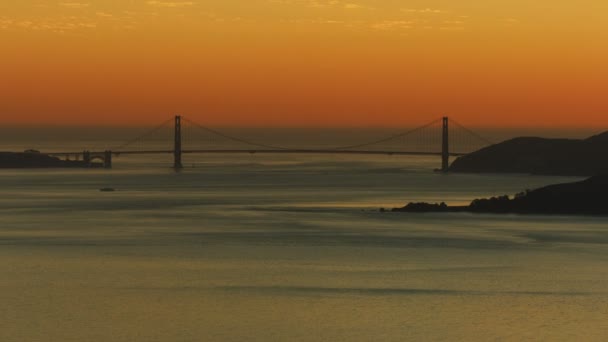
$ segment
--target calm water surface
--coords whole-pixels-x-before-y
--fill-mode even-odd
[[[452,204],[465,203],[476,197],[515,193],[524,189],[576,179],[555,177],[435,174],[438,157],[234,155],[186,157],[188,168],[177,174],[166,167],[170,156],[117,158],[114,170],[0,170],[0,341],[363,341],[444,340],[606,340],[608,336],[608,218],[449,214],[403,214],[378,212],[378,208],[402,206],[409,201],[445,201]],[[98,192],[101,187],[116,187],[116,193]]]

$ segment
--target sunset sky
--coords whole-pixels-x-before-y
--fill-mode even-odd
[[[170,1],[124,0],[58,1],[22,0],[0,2],[0,124],[149,125],[179,113],[208,125],[261,126],[405,126],[423,123],[446,114],[470,125],[495,126],[608,126],[608,0],[214,0]]]

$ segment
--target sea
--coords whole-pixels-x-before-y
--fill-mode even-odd
[[[434,156],[245,153],[241,154],[187,154],[182,172],[172,170],[172,155],[117,156],[112,169],[0,170],[0,341],[523,341],[606,341],[608,337],[608,217],[436,213],[424,214],[380,212],[412,201],[443,202],[455,205],[467,203],[476,198],[515,193],[555,183],[576,181],[581,178],[523,175],[437,173],[441,158]],[[37,149],[43,152],[108,148],[143,130],[138,128],[6,127],[0,129],[0,151]],[[295,129],[284,131],[277,129],[228,129],[268,143],[283,142],[340,145],[385,135],[387,129]],[[593,131],[547,131],[529,133],[577,138]],[[504,138],[518,133],[514,130],[502,132]],[[115,188],[115,192],[100,192],[105,187]]]

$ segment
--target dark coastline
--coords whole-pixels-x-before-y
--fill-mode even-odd
[[[64,160],[41,153],[25,152],[0,152],[0,169],[17,169],[36,168],[40,169],[47,168],[87,168],[92,166],[83,161],[69,160]]]
[[[533,137],[523,137],[511,139],[479,150],[458,158],[449,166],[449,172],[460,173],[517,173],[562,176],[580,176],[587,177],[600,174],[608,174],[608,159],[603,157],[608,149],[608,131],[582,140],[572,139],[549,139]]]
[[[494,197],[485,199],[474,199],[469,206],[449,206],[444,203],[439,204],[423,203],[411,203],[401,208],[393,208],[392,212],[426,213],[433,212],[437,213],[462,212],[476,213],[509,214],[592,215],[603,216],[608,215],[608,204],[605,199],[608,194],[608,175],[601,175],[592,177],[580,182],[558,184],[520,193],[513,197],[505,196]]]

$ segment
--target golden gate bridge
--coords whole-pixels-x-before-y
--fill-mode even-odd
[[[46,153],[51,156],[81,159],[85,165],[92,166],[99,162],[106,168],[112,168],[113,157],[124,155],[140,155],[163,154],[173,155],[173,168],[179,170],[183,168],[183,154],[226,154],[259,153],[278,154],[282,153],[299,154],[338,154],[361,155],[428,155],[441,157],[441,171],[448,171],[450,157],[464,155],[480,148],[493,144],[482,136],[447,117],[438,118],[424,125],[362,143],[343,146],[323,147],[289,147],[255,141],[233,135],[202,125],[182,116],[177,115],[148,131],[114,148],[97,151],[90,150]],[[200,137],[206,147],[188,146],[187,142],[193,138]],[[226,148],[226,144],[220,145],[212,143],[219,139],[239,146]],[[168,145],[151,148],[151,142],[160,142]],[[192,131],[185,135],[186,126]]]

